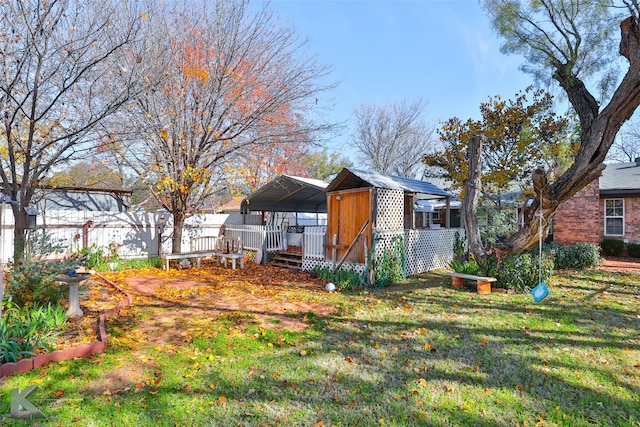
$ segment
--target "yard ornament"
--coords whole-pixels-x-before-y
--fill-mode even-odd
[[[334,292],[336,289],[335,284],[331,282],[330,282],[326,284],[325,288],[327,292]]]

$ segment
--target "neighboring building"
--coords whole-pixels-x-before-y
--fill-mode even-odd
[[[603,239],[618,239],[634,243],[640,242],[640,157],[633,163],[626,163],[608,164],[601,177],[579,192],[571,199],[559,206],[554,218],[553,229],[553,241],[564,243],[585,242],[600,244]]]
[[[44,212],[48,210],[94,211],[107,212],[126,212],[131,204],[132,191],[126,190],[81,188],[79,187],[40,187],[37,191],[33,201],[39,211]]]

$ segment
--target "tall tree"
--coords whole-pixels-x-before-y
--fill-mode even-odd
[[[0,118],[0,179],[3,192],[17,202],[12,208],[15,219],[14,262],[20,262],[24,254],[27,219],[24,209],[30,205],[36,185],[55,167],[66,162],[80,151],[87,149],[99,124],[125,104],[140,87],[137,71],[141,66],[135,54],[135,44],[141,18],[128,4],[109,0],[75,2],[68,0],[8,0],[0,3],[0,103],[2,114]]]
[[[444,145],[443,150],[423,157],[428,166],[437,167],[445,172],[444,177],[450,180],[454,189],[459,189],[464,196],[464,184],[469,174],[469,163],[468,146],[474,137],[482,137],[481,161],[478,165],[479,178],[483,184],[477,189],[483,200],[491,202],[500,208],[505,194],[518,190],[530,189],[529,177],[535,169],[546,166],[550,170],[564,158],[561,154],[568,151],[572,159],[571,143],[567,136],[568,120],[558,116],[553,112],[553,97],[544,91],[529,87],[522,92],[517,93],[513,100],[505,100],[498,96],[492,97],[480,106],[482,119],[463,122],[457,118],[448,119],[438,131],[440,138]]]
[[[503,250],[510,252],[521,252],[534,246],[537,242],[540,221],[546,231],[558,206],[600,176],[605,166],[603,162],[623,123],[630,118],[640,103],[640,33],[639,20],[640,8],[636,0],[625,0],[621,3],[608,0],[579,1],[575,0],[538,0],[534,1],[484,0],[484,6],[496,30],[505,40],[503,52],[523,54],[528,62],[522,68],[543,80],[554,80],[564,92],[576,113],[580,127],[580,142],[573,164],[557,179],[550,181],[543,169],[533,174],[532,182],[538,193],[527,209],[529,219],[522,228],[507,239]],[[628,69],[619,84],[615,86],[616,65],[620,63],[614,56],[616,42],[619,42],[619,54],[628,61]],[[615,37],[615,22],[619,23],[619,38]],[[542,221],[538,220],[541,213]]]
[[[249,149],[240,151],[233,159],[226,159],[225,166],[225,179],[229,184],[231,193],[248,195],[268,182],[279,176],[284,174],[298,176],[307,176],[307,165],[305,161],[309,146],[305,144],[287,144],[270,143],[252,145]]]
[[[225,163],[247,148],[258,144],[267,147],[271,144],[301,143],[311,141],[329,126],[312,122],[305,114],[317,106],[318,99],[329,87],[317,83],[328,74],[328,69],[305,54],[305,44],[298,39],[292,29],[279,26],[267,4],[256,12],[243,0],[196,0],[172,2],[147,13],[146,32],[155,42],[145,59],[157,67],[152,76],[156,89],[136,98],[128,121],[136,124],[135,132],[116,141],[123,155],[144,179],[160,203],[173,217],[174,231],[171,251],[180,252],[183,225],[186,218],[198,210],[207,198],[218,190],[217,179],[226,177]]]
[[[356,127],[353,139],[362,161],[372,169],[379,172],[414,178],[419,175],[423,156],[433,150],[437,140],[435,134],[435,127],[427,123],[424,118],[426,104],[420,98],[410,103],[402,101],[388,105],[371,105],[363,104],[355,110]]]
[[[336,152],[329,152],[326,150],[309,153],[304,160],[307,166],[308,177],[325,181],[329,181],[336,177],[343,168],[353,166],[352,161]]]

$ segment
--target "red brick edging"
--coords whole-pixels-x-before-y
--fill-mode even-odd
[[[107,337],[105,323],[105,318],[116,316],[125,308],[133,303],[133,297],[120,287],[100,274],[95,274],[109,285],[126,296],[116,307],[108,310],[100,315],[98,323],[98,340],[87,344],[82,344],[76,347],[63,350],[57,350],[48,354],[42,354],[32,358],[24,359],[14,363],[7,363],[0,365],[0,377],[8,376],[18,373],[24,373],[40,367],[50,362],[59,361],[87,357],[93,354],[100,353],[107,347]]]

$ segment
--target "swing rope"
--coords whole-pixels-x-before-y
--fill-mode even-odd
[[[542,220],[543,212],[542,207],[543,209],[542,198],[542,191],[540,192],[539,223],[539,272],[538,270],[539,281],[537,282],[541,283],[542,281],[541,277],[542,267],[542,225],[543,221]]]

